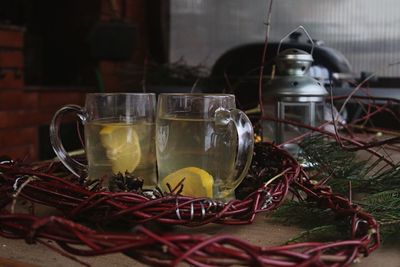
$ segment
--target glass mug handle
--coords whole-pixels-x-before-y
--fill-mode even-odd
[[[238,136],[238,147],[236,159],[235,164],[234,177],[233,177],[235,181],[239,181],[245,176],[248,169],[251,163],[254,144],[254,133],[251,121],[243,111],[236,109],[228,109],[220,108],[215,111],[216,126],[225,126],[232,122],[234,123]]]
[[[57,111],[54,115],[51,122],[50,127],[50,139],[52,147],[55,153],[60,160],[67,169],[72,172],[75,176],[80,177],[82,173],[85,173],[87,169],[85,165],[81,163],[69,156],[64,147],[61,140],[60,131],[60,125],[63,117],[66,113],[71,112],[76,112],[79,118],[84,122],[85,120],[85,116],[82,107],[75,105],[66,105]]]

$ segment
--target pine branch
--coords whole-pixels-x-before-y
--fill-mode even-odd
[[[383,241],[387,242],[400,241],[400,190],[398,189],[396,190],[390,190],[377,193],[370,195],[366,197],[359,203],[366,211],[371,213],[378,222],[380,226]]]
[[[338,143],[330,141],[324,137],[316,135],[305,139],[299,144],[302,150],[299,160],[311,163],[312,168],[307,170],[310,176],[317,181],[324,181],[336,191],[347,196],[350,180],[352,193],[356,197],[354,201],[374,216],[380,224],[381,234],[384,241],[400,240],[400,188],[400,163],[393,168],[387,166],[380,160],[359,160],[356,153],[347,151],[341,148]],[[299,226],[307,230],[289,241],[296,242],[307,240],[322,240],[338,238],[346,222],[337,219],[330,213],[317,207],[315,203],[309,203],[290,201],[285,204],[272,215],[273,221]]]

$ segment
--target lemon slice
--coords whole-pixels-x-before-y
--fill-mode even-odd
[[[206,171],[202,169],[195,167],[189,167],[180,169],[170,174],[164,178],[162,182],[162,186],[164,190],[168,191],[167,182],[170,186],[173,190],[183,179],[183,189],[181,193],[182,195],[196,197],[213,197],[213,188],[214,180],[212,176]]]
[[[139,138],[137,133],[132,125],[121,123],[110,123],[103,127],[100,132],[100,138],[102,144],[106,150],[106,154],[111,163],[112,170],[114,174],[119,174],[117,173],[125,174],[126,172],[130,173],[134,171],[139,164],[141,157],[141,150],[139,142]]]

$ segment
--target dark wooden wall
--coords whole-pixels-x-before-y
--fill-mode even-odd
[[[28,48],[24,38],[28,26],[2,25],[0,29],[0,155],[6,155],[16,159],[22,159],[27,157],[31,160],[39,160],[46,156],[42,155],[39,140],[44,139],[39,136],[40,129],[48,126],[55,111],[66,104],[76,104],[83,105],[86,92],[99,91],[98,84],[91,86],[81,86],[61,85],[53,86],[37,84],[33,85],[25,83],[24,74],[26,67],[24,57]],[[109,92],[119,91],[123,88],[119,73],[129,64],[142,65],[147,53],[146,0],[117,0],[116,2],[121,20],[134,24],[137,29],[137,38],[134,50],[130,59],[122,61],[101,60],[94,63],[101,77],[104,91]],[[110,1],[106,0],[97,0],[100,1],[99,21],[108,21],[113,18]],[[140,88],[140,77],[131,77],[137,85],[132,91]]]

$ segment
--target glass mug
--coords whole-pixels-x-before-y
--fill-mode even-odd
[[[241,111],[235,108],[235,96],[228,94],[171,94],[159,94],[156,122],[156,144],[159,186],[167,192],[172,191],[176,193],[180,190],[181,194],[196,197],[207,197],[216,199],[227,200],[233,197],[234,190],[243,179],[247,172],[251,162],[254,144],[253,137],[253,127],[247,116]]]
[[[53,149],[60,160],[71,172],[77,176],[82,172],[86,172],[90,180],[102,178],[104,187],[110,187],[110,177],[120,173],[124,176],[128,174],[144,178],[144,187],[154,187],[157,183],[155,148],[155,126],[154,122],[156,99],[155,94],[145,93],[94,93],[86,95],[85,107],[81,107],[77,105],[67,105],[58,110],[53,117],[50,127],[50,138]],[[85,148],[88,165],[84,165],[69,156],[62,144],[60,137],[60,125],[63,115],[70,112],[75,112],[81,120],[84,126]]]

